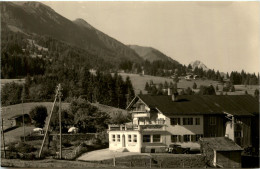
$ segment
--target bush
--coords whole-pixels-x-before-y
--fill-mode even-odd
[[[8,147],[9,151],[13,152],[17,152],[17,150],[15,146],[16,144],[18,144],[13,142],[9,144]]]
[[[64,140],[62,143],[62,145],[65,147],[69,147],[73,145],[67,140]]]
[[[46,149],[42,151],[41,158],[45,158],[50,156],[54,154],[51,153],[51,150],[47,149]]]
[[[28,153],[33,152],[37,149],[35,147],[29,144],[23,143],[24,142],[19,142],[15,147],[18,152],[23,153]]]
[[[36,155],[32,153],[25,153],[20,155],[20,159],[25,160],[32,160],[36,159]]]
[[[29,113],[31,118],[32,118],[33,121],[34,119],[35,125],[37,127],[43,128],[44,126],[46,117],[48,116],[47,109],[45,106],[35,106],[35,107],[31,109]]]

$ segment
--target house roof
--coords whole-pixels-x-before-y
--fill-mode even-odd
[[[21,117],[23,117],[23,114],[18,114],[20,115],[16,115],[9,118],[9,120],[15,119]],[[29,114],[24,114],[24,118],[25,117],[27,116],[28,118]]]
[[[259,114],[259,104],[258,100],[250,95],[184,95],[178,96],[178,101],[172,101],[171,96],[165,95],[151,95],[147,94],[145,95],[138,95],[137,98],[139,98],[147,105],[151,108],[156,108],[160,111],[167,116],[182,114],[222,114],[225,112],[233,115],[242,116],[253,116],[253,114]]]
[[[242,151],[243,149],[233,141],[230,139],[226,137],[213,137],[211,138],[200,138],[200,143],[206,143],[207,145],[208,146],[214,150],[219,151]]]

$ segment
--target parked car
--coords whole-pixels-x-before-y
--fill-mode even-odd
[[[185,148],[180,146],[182,145],[174,144],[170,144],[169,147],[166,148],[166,152],[170,153],[179,154],[189,154],[190,150],[190,148]]]

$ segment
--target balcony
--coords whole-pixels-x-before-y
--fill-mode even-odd
[[[143,111],[145,112],[138,111],[140,112],[135,111],[134,113],[133,111],[133,116],[131,117],[136,118],[140,118],[145,117],[150,118],[150,113],[148,112]]]
[[[151,131],[166,130],[166,125],[164,124],[154,124],[138,125],[134,124],[132,125],[129,124],[125,125],[109,125],[109,127],[108,131]]]
[[[131,110],[134,112],[147,112],[147,111],[144,106],[140,106],[142,107],[136,107]]]
[[[153,130],[151,131],[165,130],[167,129],[165,127],[167,126],[163,124],[148,124],[146,125],[140,125],[141,130],[149,131]]]

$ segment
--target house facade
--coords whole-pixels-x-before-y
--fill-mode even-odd
[[[174,94],[173,95],[169,89],[168,95],[152,96],[154,95],[139,95],[134,98],[128,106],[127,109],[132,115],[132,122],[122,125],[110,125],[108,130],[109,136],[109,150],[118,150],[134,152],[144,152],[153,153],[164,152],[166,147],[171,144],[176,144],[196,150],[200,149],[199,139],[202,137],[228,137],[233,140],[239,142],[243,146],[247,146],[251,145],[251,127],[250,120],[255,116],[251,113],[259,113],[257,100],[251,96],[247,95],[235,96],[209,96],[189,95],[179,96]],[[238,102],[244,102],[246,101],[255,106],[247,109],[246,103],[241,104]]]

